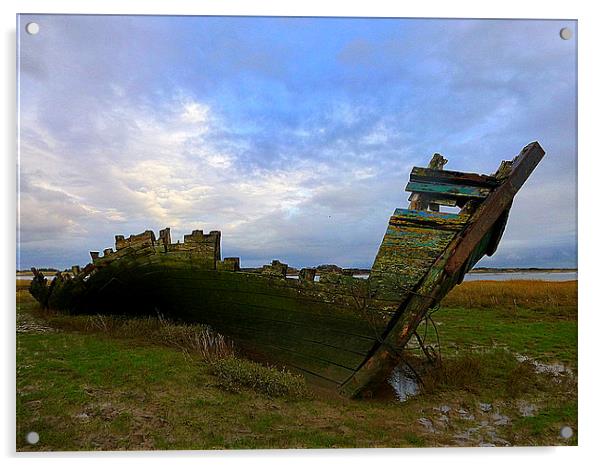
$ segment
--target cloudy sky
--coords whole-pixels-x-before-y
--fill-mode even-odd
[[[393,208],[408,206],[404,189],[411,166],[425,166],[435,151],[449,159],[448,169],[490,173],[529,142],[537,139],[548,153],[516,198],[504,238],[496,255],[480,262],[484,266],[576,266],[576,40],[561,40],[559,29],[577,25],[570,21],[514,21],[312,18],[55,16],[27,15],[19,17],[19,122],[20,246],[17,267],[44,266],[66,267],[89,262],[88,251],[113,246],[114,234],[128,234],[171,226],[173,240],[194,229],[221,230],[223,255],[241,257],[243,266],[257,266],[276,258],[299,267],[333,262],[343,266],[371,266]],[[34,20],[41,26],[38,35],[25,34],[24,25]]]

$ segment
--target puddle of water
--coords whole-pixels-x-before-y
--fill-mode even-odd
[[[409,398],[418,394],[419,392],[419,385],[412,370],[404,362],[393,370],[388,380],[388,382],[391,386],[400,402],[404,402]]]

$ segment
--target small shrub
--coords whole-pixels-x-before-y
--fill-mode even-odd
[[[233,357],[229,357],[213,362],[212,371],[218,378],[221,387],[229,391],[238,392],[243,388],[248,388],[271,397],[286,397],[296,399],[309,397],[309,391],[302,376],[293,374],[285,370],[279,370],[273,367],[269,367],[250,361]]]

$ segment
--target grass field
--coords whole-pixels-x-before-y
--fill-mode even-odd
[[[441,346],[442,363],[429,366],[420,351],[408,349],[408,356],[422,376],[422,392],[401,404],[386,385],[373,399],[349,400],[307,387],[299,377],[276,368],[266,368],[234,356],[229,341],[219,339],[201,326],[185,326],[149,319],[71,316],[41,311],[26,290],[27,283],[17,283],[17,449],[24,451],[59,450],[289,448],[547,445],[576,445],[577,439],[577,282],[469,282],[456,287],[432,315],[439,337],[438,341],[432,324],[419,329],[427,344]],[[40,443],[29,446],[24,437],[32,430],[40,435]],[[575,434],[567,439],[560,436],[560,428],[570,426]]]

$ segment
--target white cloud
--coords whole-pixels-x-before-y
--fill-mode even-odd
[[[183,113],[181,115],[182,120],[186,123],[206,123],[208,118],[209,111],[209,107],[201,104],[197,102],[189,102],[184,105]]]
[[[236,145],[231,152],[216,147],[213,136],[222,129],[220,120],[207,104],[175,97],[154,108],[115,102],[108,105],[95,119],[110,122],[110,126],[128,126],[127,137],[122,144],[112,147],[92,147],[79,153],[69,140],[60,140],[49,133],[32,112],[26,118],[27,134],[23,138],[21,158],[22,189],[21,218],[23,247],[42,244],[59,249],[69,248],[74,238],[87,238],[88,249],[100,249],[109,245],[114,234],[131,234],[150,228],[172,227],[174,239],[195,228],[221,229],[230,249],[268,256],[283,249],[276,245],[292,241],[303,242],[319,236],[317,219],[328,220],[335,211],[343,223],[371,200],[361,194],[362,184],[377,174],[377,168],[362,166],[352,160],[322,162],[295,156],[286,168],[259,168],[239,163]],[[89,139],[103,140],[107,125],[95,125],[81,129],[89,132]],[[324,238],[339,234],[338,225],[324,225]],[[325,243],[313,255],[322,254],[329,248]],[[355,182],[340,185],[341,178]],[[179,114],[189,125],[177,120]]]

